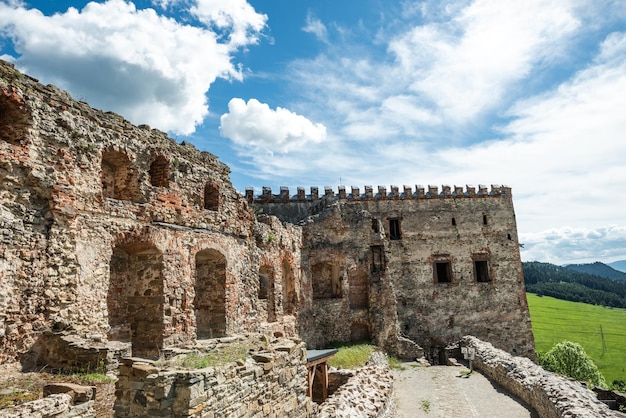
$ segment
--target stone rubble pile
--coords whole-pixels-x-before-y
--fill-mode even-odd
[[[393,397],[393,378],[385,355],[381,353],[373,353],[372,357],[366,366],[356,371],[355,375],[351,378],[326,400],[320,407],[316,416],[320,418],[348,417],[353,418],[385,418],[395,416],[395,405]]]

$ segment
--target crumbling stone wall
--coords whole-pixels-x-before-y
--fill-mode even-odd
[[[307,380],[306,355],[305,345],[298,339],[277,339],[263,345],[264,338],[255,341],[235,339],[224,344],[252,344],[247,358],[222,366],[208,367],[196,370],[175,370],[166,368],[148,360],[124,359],[116,386],[117,399],[115,405],[115,415],[119,417],[167,416],[186,417],[214,416],[219,417],[309,417],[312,413],[311,399],[306,396]]]
[[[0,254],[0,361],[34,358],[40,354],[45,330],[77,336],[98,346],[110,343],[131,345],[133,355],[156,357],[163,348],[186,343],[197,339],[246,331],[272,330],[295,334],[295,313],[299,303],[300,255],[301,230],[274,220],[258,223],[250,207],[229,181],[229,169],[212,154],[199,151],[187,143],[180,144],[146,125],[135,126],[114,113],[95,110],[51,85],[44,86],[0,60]],[[271,312],[259,295],[259,269],[264,263],[274,271]],[[288,310],[284,308],[282,292],[286,276],[291,287]]]
[[[393,377],[385,354],[376,351],[365,366],[359,369],[321,405],[316,416],[320,418],[336,418],[340,417],[351,418],[389,418],[395,416],[395,403],[393,387]]]
[[[573,381],[554,373],[546,371],[542,368],[526,358],[512,356],[502,350],[495,348],[489,343],[482,341],[475,337],[467,336],[461,340],[461,345],[475,348],[476,352],[474,367],[533,407],[541,417],[551,418],[564,417],[610,417],[614,416],[608,407],[596,398],[595,393],[579,382]]]
[[[265,187],[261,196],[255,196],[252,189],[247,190],[247,199],[255,207],[288,222],[299,223],[303,228],[302,265],[302,292],[304,299],[300,309],[298,331],[311,346],[320,347],[331,341],[346,341],[370,338],[391,352],[404,357],[414,357],[419,351],[415,344],[421,346],[435,363],[444,347],[467,334],[475,335],[513,354],[534,357],[534,343],[525,294],[511,189],[507,187],[442,187],[404,187],[403,192],[393,185],[389,194],[384,186],[376,192],[368,186],[363,194],[354,186],[349,194],[343,186],[336,193],[328,187],[321,196],[317,188],[311,188],[311,195],[305,195],[302,187],[294,197],[284,187],[278,196]]]

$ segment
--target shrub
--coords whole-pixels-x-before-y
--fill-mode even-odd
[[[600,387],[607,387],[606,381],[591,358],[586,353],[581,345],[577,343],[569,341],[564,341],[557,344],[546,353],[539,353],[539,364],[546,370],[558,373],[572,378],[579,381],[584,381]]]

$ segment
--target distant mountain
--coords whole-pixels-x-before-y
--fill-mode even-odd
[[[522,262],[526,291],[540,295],[544,295],[566,300],[613,307],[626,308],[626,282],[610,279],[600,276],[577,271],[577,270],[548,263],[534,262]]]
[[[626,260],[619,260],[621,261],[617,261],[610,263],[607,264],[614,269],[622,272],[626,272]]]
[[[619,271],[603,263],[599,262],[583,264],[573,264],[567,265],[564,267],[580,272],[585,273],[607,278],[613,280],[621,281],[626,282],[626,273],[622,271]],[[626,265],[626,261],[622,262]]]

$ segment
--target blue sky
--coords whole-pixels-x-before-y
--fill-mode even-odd
[[[626,260],[626,2],[587,0],[464,1],[302,0],[246,0],[36,1],[0,0],[0,57],[43,82],[55,84],[96,108],[115,111],[137,124],[146,123],[211,152],[230,166],[236,189],[289,186],[294,194],[297,186],[388,186],[505,184],[512,187],[523,259],[562,263]]]

